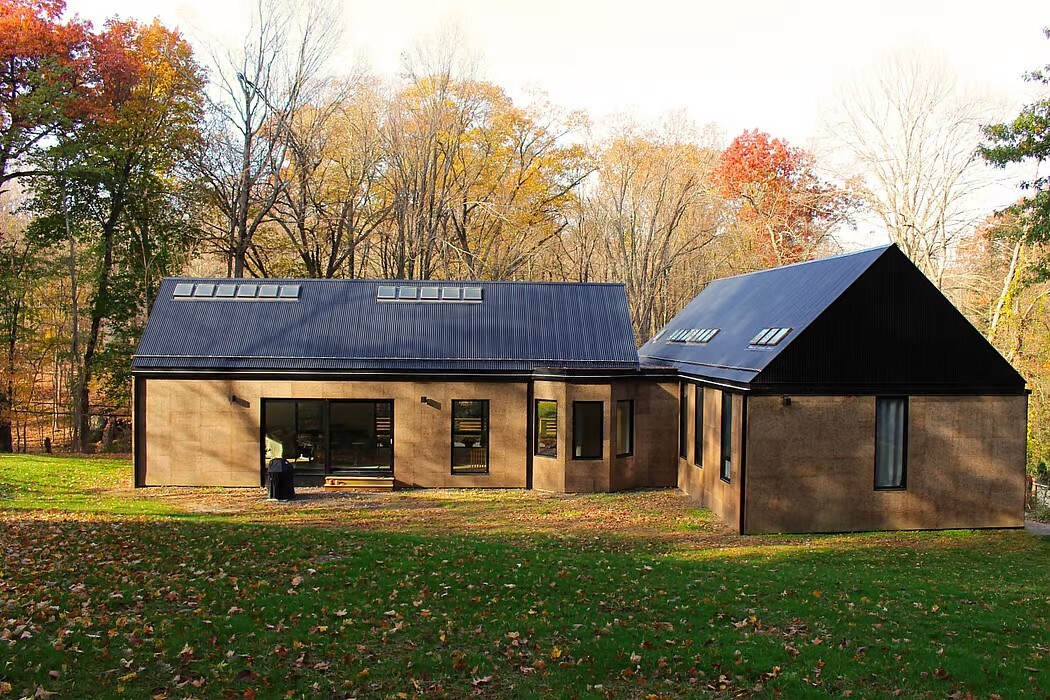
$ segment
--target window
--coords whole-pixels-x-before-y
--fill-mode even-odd
[[[696,343],[703,344],[709,342],[718,333],[720,329],[714,328],[701,328],[697,329],[683,329],[676,331],[669,336],[666,342],[671,343]],[[655,341],[659,334],[653,340]]]
[[[698,467],[703,467],[704,439],[704,387],[695,384],[694,434],[694,464]]]
[[[379,286],[377,292],[377,299],[382,300],[393,300],[396,296],[396,288],[393,286]]]
[[[771,347],[780,343],[790,332],[793,328],[763,328],[749,343],[749,347]]]
[[[634,411],[634,400],[619,400],[616,404],[617,453],[618,457],[625,456],[629,456],[633,454]]]
[[[687,458],[687,416],[687,402],[686,398],[687,385],[684,383],[680,383],[680,423],[679,427],[680,431],[680,456],[683,460]]]
[[[905,489],[907,448],[908,401],[906,397],[876,397],[875,489]]]
[[[393,476],[393,400],[323,400],[263,399],[264,426],[263,435],[264,460],[282,458],[292,462],[299,473],[315,475]]]
[[[731,393],[722,391],[721,408],[721,439],[720,462],[720,476],[722,480],[728,483],[731,479],[733,416],[732,417],[733,397]]]
[[[550,400],[535,400],[535,439],[534,452],[536,456],[557,457],[557,430],[558,426],[557,409],[557,402]]]
[[[488,460],[489,456],[489,400],[452,400],[452,474],[487,474],[489,470]]]
[[[603,419],[604,407],[603,402],[587,401],[578,401],[573,403],[573,459],[600,459],[603,455]]]

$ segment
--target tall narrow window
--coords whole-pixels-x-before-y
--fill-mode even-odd
[[[535,452],[536,456],[557,457],[557,435],[558,429],[557,402],[550,400],[535,400]]]
[[[905,489],[907,446],[908,399],[900,397],[876,397],[875,489]]]
[[[634,400],[621,400],[616,402],[617,456],[629,456],[633,454],[634,412]]]
[[[720,462],[720,476],[723,481],[730,482],[731,477],[733,424],[733,394],[723,391],[721,406],[721,439]]]
[[[576,401],[573,405],[573,459],[600,459],[603,455],[603,417],[604,409],[603,402],[585,401]]]
[[[489,470],[489,400],[452,400],[452,474],[487,474]]]
[[[679,427],[680,431],[680,456],[683,460],[687,458],[687,428],[688,424],[687,401],[686,397],[687,386],[684,382],[680,384],[680,423]]]
[[[694,464],[698,467],[703,467],[704,439],[704,396],[705,392],[702,386],[696,384],[695,389],[694,430]]]

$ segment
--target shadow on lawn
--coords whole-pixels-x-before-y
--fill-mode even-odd
[[[0,569],[7,571],[6,626],[23,629],[5,649],[10,662],[0,679],[31,696],[37,687],[71,696],[156,695],[241,695],[249,688],[268,698],[290,689],[311,695],[573,696],[612,693],[619,697],[721,695],[883,694],[902,687],[908,695],[1044,693],[1045,680],[1023,669],[1049,644],[1047,599],[1050,587],[1042,573],[1050,543],[1015,532],[799,538],[735,537],[743,543],[707,549],[677,541],[642,552],[643,543],[615,533],[635,549],[628,557],[607,537],[537,531],[508,536],[497,522],[471,537],[456,529],[432,527],[426,532],[326,523],[268,520],[218,514],[165,518],[41,512],[0,513],[6,534]]]

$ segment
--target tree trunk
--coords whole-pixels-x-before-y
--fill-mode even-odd
[[[102,258],[91,313],[91,325],[85,348],[82,369],[77,389],[79,398],[79,438],[78,452],[89,453],[91,446],[89,438],[90,422],[90,381],[92,377],[93,363],[99,341],[104,308],[112,273],[113,261],[113,245],[115,230],[123,208],[122,196],[115,194],[113,206],[108,219],[102,225]]]

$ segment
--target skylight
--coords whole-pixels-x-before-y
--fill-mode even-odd
[[[720,329],[714,328],[693,328],[689,329],[681,329],[674,332],[668,337],[666,342],[671,343],[679,343],[704,344],[708,342],[718,333]]]
[[[296,284],[221,283],[208,282],[200,283],[181,282],[176,284],[172,295],[174,299],[196,301],[241,301],[272,300],[297,301],[299,296],[300,285]]]
[[[380,301],[417,302],[480,302],[483,298],[483,289],[478,287],[444,286],[388,285],[378,287],[376,299]]]
[[[749,347],[771,347],[778,344],[791,332],[792,328],[788,327],[775,327],[771,328],[765,328],[753,337],[749,344]]]

